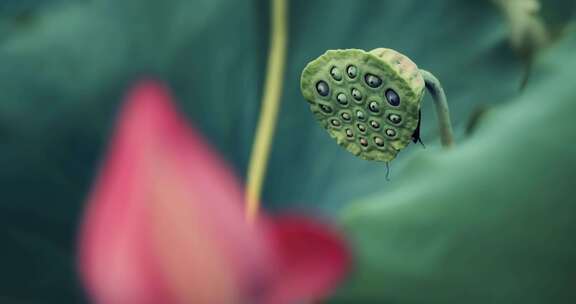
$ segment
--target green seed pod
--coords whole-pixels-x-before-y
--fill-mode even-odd
[[[307,65],[301,76],[301,90],[305,98],[310,104],[311,111],[319,122],[338,143],[352,153],[364,159],[388,162],[395,158],[397,153],[418,137],[420,114],[420,107],[424,94],[425,82],[417,66],[407,57],[391,49],[378,48],[369,52],[357,49],[337,50],[330,50]]]

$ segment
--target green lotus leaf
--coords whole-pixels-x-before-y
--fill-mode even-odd
[[[358,268],[338,298],[342,303],[358,302],[369,303],[377,299],[379,303],[553,303],[571,302],[576,294],[567,285],[576,268],[576,244],[572,241],[576,223],[576,192],[572,182],[576,177],[576,147],[573,132],[573,116],[576,111],[576,91],[571,80],[576,68],[576,36],[572,36],[537,62],[533,84],[522,95],[492,109],[483,118],[473,136],[462,141],[454,149],[417,152],[410,156],[405,168],[392,184],[393,190],[354,200],[341,212],[341,218],[356,251]]]

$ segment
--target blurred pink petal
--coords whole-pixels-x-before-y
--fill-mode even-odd
[[[243,196],[241,186],[225,165],[194,130],[188,127],[173,105],[166,89],[154,81],[144,81],[137,85],[129,94],[119,118],[117,128],[101,173],[90,197],[80,237],[80,270],[89,294],[95,303],[112,304],[204,303],[208,304],[259,303],[286,303],[325,296],[343,275],[348,261],[346,249],[335,234],[312,222],[293,218],[274,221],[264,221],[251,225],[245,222],[242,203]]]
[[[324,226],[310,220],[298,217],[283,216],[273,219],[268,230],[272,246],[274,246],[279,267],[277,275],[279,281],[269,291],[267,303],[295,303],[299,300],[306,299],[321,299],[328,296],[330,291],[334,290],[347,271],[350,260],[349,254],[335,231],[329,230]]]

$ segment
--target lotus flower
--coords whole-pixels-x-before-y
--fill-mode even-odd
[[[316,222],[293,216],[271,218],[262,216],[254,223],[246,222],[243,211],[243,189],[224,163],[195,130],[188,126],[173,105],[168,92],[160,83],[148,80],[140,82],[128,95],[127,101],[119,117],[117,128],[99,178],[89,199],[80,237],[80,271],[89,295],[95,303],[113,304],[204,303],[210,304],[257,303],[291,303],[325,297],[343,276],[349,261],[348,253],[337,233]]]

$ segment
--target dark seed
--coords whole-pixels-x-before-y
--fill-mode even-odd
[[[354,99],[358,101],[360,101],[362,99],[362,95],[360,91],[361,90],[359,90],[355,88],[354,87],[351,91],[351,93]]]
[[[337,119],[332,119],[331,122],[332,125],[336,127],[337,127],[341,125],[340,121],[336,120]]]
[[[365,75],[365,81],[368,86],[372,88],[376,88],[380,86],[382,83],[382,79],[376,75],[370,74],[369,73]]]
[[[358,110],[357,109],[356,114],[357,119],[363,120],[365,119],[365,115],[362,111]]]
[[[370,110],[371,111],[376,113],[380,111],[379,110],[378,103],[375,101],[371,101],[373,102],[370,102],[368,106]]]
[[[343,105],[346,105],[348,103],[347,98],[347,96],[345,94],[341,93],[339,93],[336,98],[339,103]]]
[[[371,127],[375,129],[379,129],[380,128],[380,124],[376,121],[372,120],[370,122]]]
[[[329,93],[329,87],[328,85],[325,81],[321,80],[316,84],[316,88],[319,95],[323,96],[327,96]]]
[[[347,74],[349,77],[353,79],[354,78],[357,76],[357,70],[356,66],[352,65],[351,65],[347,67]]]
[[[389,104],[393,106],[398,106],[400,103],[400,98],[396,92],[392,89],[388,89],[385,93],[385,96]]]
[[[396,135],[396,131],[392,129],[386,129],[385,132],[386,135],[390,137],[394,137]]]
[[[346,129],[345,132],[347,137],[353,137],[353,133],[352,130],[348,129]]]
[[[359,141],[362,146],[367,147],[368,145],[368,141],[364,138],[360,138]]]
[[[366,127],[365,126],[361,124],[357,124],[358,131],[359,129],[361,132],[365,132],[366,131]]]
[[[342,74],[340,70],[336,67],[332,67],[331,71],[330,69],[330,74],[332,77],[334,79],[338,81],[342,79]]]
[[[401,122],[402,120],[400,115],[394,114],[390,114],[389,113],[388,118],[392,123],[397,124]]]
[[[374,142],[377,146],[382,147],[384,146],[384,142],[382,138],[378,137],[374,137]]]
[[[349,121],[351,119],[350,114],[349,114],[345,112],[341,114],[341,116],[344,120]]]
[[[328,106],[321,104],[319,106],[321,110],[325,113],[330,113],[332,112],[332,108]]]

